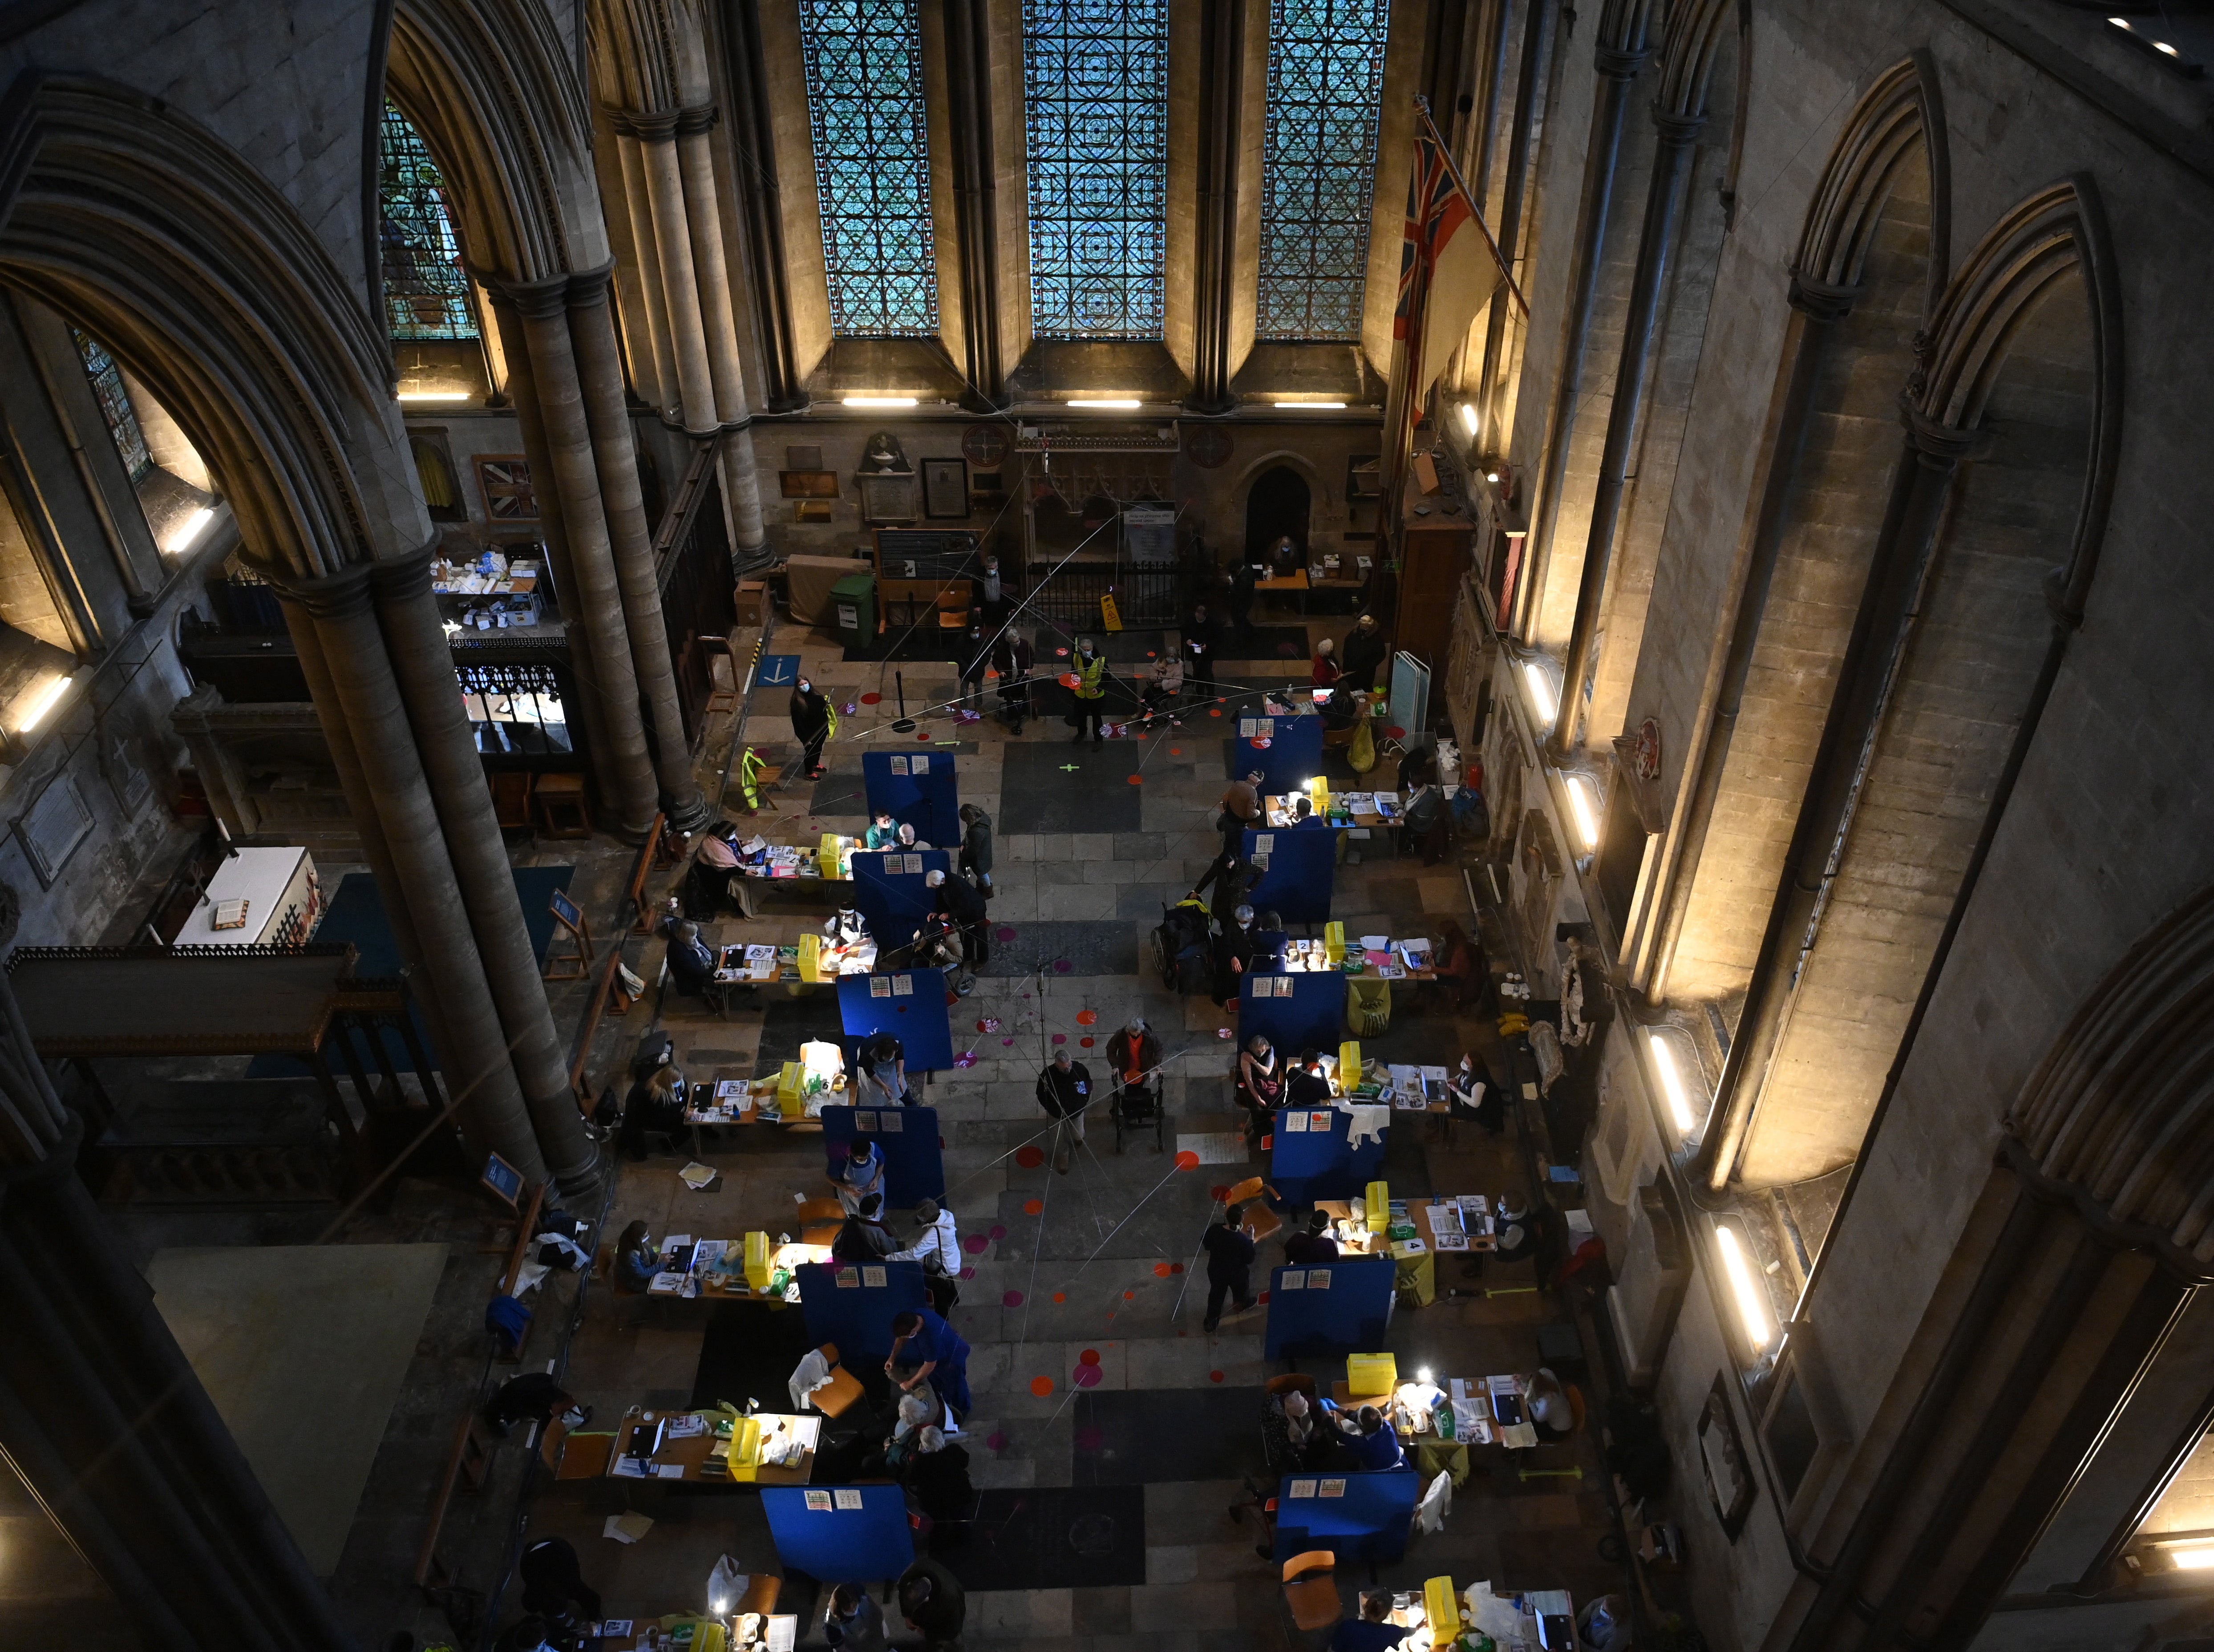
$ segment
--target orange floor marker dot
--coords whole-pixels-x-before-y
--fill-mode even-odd
[[[1171,1264],[1165,1262],[1160,1262],[1154,1264],[1153,1271],[1157,1277],[1165,1278],[1171,1276]]]
[[[1126,1291],[1123,1294],[1124,1300],[1135,1300],[1135,1291]]]
[[[1176,1156],[1176,1167],[1181,1171],[1190,1171],[1197,1168],[1201,1161],[1198,1154],[1195,1151],[1183,1150]]]
[[[1053,1301],[1056,1303],[1064,1303],[1066,1300],[1066,1293],[1057,1291],[1053,1294]]]
[[[1034,1395],[1042,1398],[1049,1395],[1053,1392],[1055,1386],[1054,1380],[1049,1377],[1042,1375],[1031,1379],[1031,1390]]]
[[[1032,1199],[1025,1202],[1024,1208],[1024,1214],[1028,1215],[1037,1215],[1042,1213],[1043,1207],[1042,1200]]]
[[[1134,774],[1128,776],[1128,783],[1135,786],[1141,786],[1143,782],[1143,778],[1141,774]]]
[[[1095,1025],[1098,1019],[1098,1012],[1087,1009],[1078,1012],[1076,1019],[1079,1025],[1087,1026]]]

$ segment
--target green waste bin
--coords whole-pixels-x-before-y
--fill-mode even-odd
[[[844,578],[832,586],[830,592],[832,627],[850,657],[865,652],[873,646],[876,638],[875,592],[873,575],[861,574]]]

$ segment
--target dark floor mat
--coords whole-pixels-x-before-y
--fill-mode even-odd
[[[768,998],[765,1001],[755,1072],[767,1074],[780,1071],[783,1062],[798,1059],[802,1043],[814,1039],[838,1044],[844,1040],[842,1019],[835,994],[826,989],[797,998]]]
[[[689,1404],[695,1408],[711,1408],[725,1399],[743,1409],[748,1398],[757,1399],[765,1410],[783,1411],[789,1406],[788,1378],[813,1344],[803,1313],[795,1307],[774,1307],[749,1304],[719,1304],[710,1311]]]
[[[807,807],[811,815],[824,817],[848,817],[865,818],[866,808],[864,778],[859,765],[830,768],[814,786]]]
[[[1096,976],[1135,975],[1140,969],[1136,927],[1128,921],[1029,921],[993,924],[990,961],[976,973],[986,977],[1023,976],[1042,969],[1051,976]],[[1012,930],[1013,939],[1001,939],[1001,930]]]
[[[1231,1480],[1261,1471],[1264,1459],[1260,1429],[1261,1407],[1254,1389],[1108,1391],[1080,1393],[1073,1400],[1074,1426],[1073,1476],[1078,1486],[1119,1486],[1201,1480]]]
[[[1136,771],[1141,754],[1134,743],[1094,752],[1089,743],[1049,738],[1007,743],[1004,748],[1000,813],[995,827],[1000,834],[1135,832],[1141,829],[1141,788],[1128,784],[1128,774]]]
[[[1256,626],[1245,633],[1229,632],[1217,646],[1217,658],[1227,660],[1308,659],[1312,652],[1305,627],[1287,626]]]
[[[1134,1485],[985,1490],[980,1493],[976,1519],[962,1525],[943,1528],[933,1551],[969,1591],[1116,1587],[1142,1584],[1146,1580],[1143,1487]]]

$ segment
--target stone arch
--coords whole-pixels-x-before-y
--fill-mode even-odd
[[[596,58],[606,68],[609,97],[633,112],[663,114],[710,104],[714,93],[707,70],[706,23],[690,0],[594,0],[587,17]]]
[[[1804,293],[1840,301],[1857,292],[1887,205],[1918,149],[1926,168],[1930,226],[1923,316],[1934,316],[1947,285],[1950,236],[1949,156],[1942,94],[1934,61],[1926,51],[1917,49],[1876,79],[1856,103],[1831,152],[1807,209],[1801,238],[1791,265],[1795,285]]]
[[[589,160],[590,112],[545,9],[517,0],[400,0],[394,15],[386,85],[435,155],[455,199],[470,262],[513,281],[533,282],[596,265],[607,258],[604,232]]]
[[[1656,105],[1662,110],[1679,117],[1697,117],[1704,113],[1717,62],[1723,45],[1737,34],[1739,0],[1684,0],[1667,17]]]

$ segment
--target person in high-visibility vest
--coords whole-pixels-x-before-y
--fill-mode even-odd
[[[736,776],[742,798],[743,811],[749,815],[756,814],[760,805],[759,778],[766,765],[749,744],[744,748],[736,770]]]
[[[1077,646],[1077,657],[1073,663],[1076,733],[1073,737],[1077,743],[1084,740],[1088,727],[1095,750],[1102,749],[1101,725],[1105,685],[1110,677],[1104,658],[1098,654],[1091,639],[1079,638]]]

